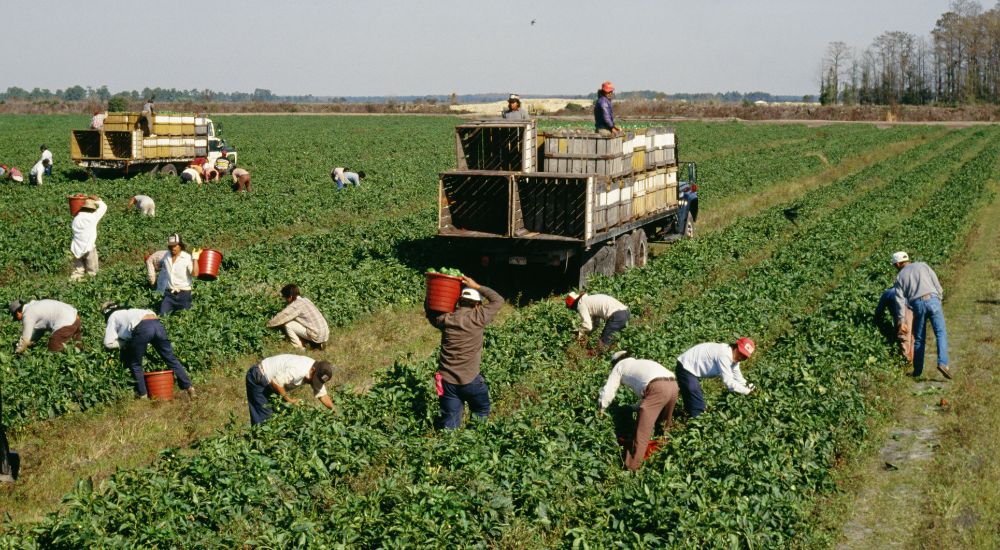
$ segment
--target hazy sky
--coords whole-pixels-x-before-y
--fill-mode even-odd
[[[778,94],[817,94],[820,59],[829,41],[839,40],[863,49],[884,30],[902,30],[926,37],[950,0],[626,0],[612,1],[512,0],[505,2],[410,0],[330,1],[306,0],[160,1],[136,0],[2,0],[5,33],[0,46],[0,90],[10,86],[51,88],[107,85],[113,91],[151,86],[239,91],[267,88],[277,94],[350,95],[411,95],[518,91],[523,94],[584,94],[594,91],[603,80],[612,80],[619,90],[651,89],[667,92],[765,91]]]

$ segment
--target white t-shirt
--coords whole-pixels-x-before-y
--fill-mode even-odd
[[[144,195],[135,195],[134,198],[136,202],[136,206],[139,210],[145,214],[152,214],[155,210],[155,204],[152,198],[148,196]]]
[[[740,370],[740,364],[733,361],[732,349],[730,345],[725,343],[702,343],[691,348],[677,358],[687,372],[699,378],[721,377],[723,383],[728,390],[742,394],[748,394],[751,390],[747,387],[747,383]]]
[[[52,153],[50,150],[46,149],[47,150],[42,151],[40,160],[49,160],[50,166],[52,163]]]
[[[155,317],[155,313],[149,310],[137,309],[128,309],[113,312],[108,318],[104,340],[104,346],[109,349],[116,349],[120,347],[121,343],[126,342],[131,339],[133,330],[145,317],[150,316]]]
[[[191,290],[192,286],[193,258],[187,251],[182,251],[175,259],[169,252],[162,258],[160,277],[164,278],[164,287],[168,290]]]
[[[269,382],[274,382],[288,390],[300,386],[305,383],[311,369],[316,361],[310,357],[288,354],[282,354],[263,359],[260,363],[260,368]],[[315,380],[312,386],[314,397],[319,398],[327,395],[326,386]]]
[[[45,167],[42,160],[37,161],[30,170],[29,173],[32,176],[37,176],[45,172]]]
[[[72,223],[73,239],[71,245],[71,251],[75,258],[80,258],[95,248],[97,237],[97,226],[101,219],[107,211],[107,205],[101,200],[97,200],[98,209],[93,212],[80,211],[74,218]]]

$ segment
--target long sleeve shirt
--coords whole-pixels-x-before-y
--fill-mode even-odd
[[[627,310],[627,306],[610,296],[602,294],[584,294],[578,298],[576,305],[576,309],[581,319],[581,325],[578,332],[582,335],[587,334],[593,330],[593,318],[606,320],[618,311]]]
[[[137,325],[147,317],[156,317],[155,313],[149,310],[137,309],[117,310],[108,317],[103,344],[107,349],[115,349],[120,348],[121,344],[131,339],[133,331]]]
[[[288,354],[282,354],[263,359],[259,364],[261,370],[268,381],[281,385],[286,391],[304,385],[316,360],[310,357]],[[316,380],[310,384],[313,390],[314,397],[319,398],[328,394],[325,385]]]
[[[165,289],[175,291],[184,291],[192,289],[193,260],[190,254],[185,251],[181,251],[179,255],[175,258],[169,253],[165,255],[161,261],[161,277],[165,279]]]
[[[888,308],[892,315],[894,320],[902,318],[903,316],[902,312],[898,310],[899,306],[896,300],[896,296],[897,296],[895,287],[889,287],[881,295],[875,311],[875,316],[876,320],[881,320],[884,311]]]
[[[594,105],[595,130],[611,130],[615,127],[611,100],[605,96],[600,96]]]
[[[936,294],[939,299],[943,299],[943,290],[935,272],[925,262],[915,262],[905,266],[898,272],[894,285],[896,292],[896,299],[897,309],[895,313],[897,322],[901,322],[904,309],[909,301],[931,294]]]
[[[443,380],[451,384],[462,385],[468,384],[479,375],[485,327],[494,320],[504,303],[504,299],[495,291],[482,285],[478,290],[487,302],[477,307],[459,307],[455,312],[443,314],[426,310],[426,315],[431,324],[441,331],[441,347],[439,361],[439,369]]]
[[[159,292],[163,292],[166,287],[166,278],[156,276],[161,264],[163,258],[170,252],[166,250],[162,250],[151,253],[145,260],[148,278],[151,284],[157,284],[156,290]]]
[[[271,319],[266,325],[271,328],[280,327],[291,321],[296,321],[306,329],[308,340],[317,343],[325,343],[329,337],[329,330],[327,322],[321,313],[310,299],[299,296]]]
[[[616,396],[619,386],[623,383],[633,391],[637,396],[642,397],[649,383],[656,378],[675,378],[675,374],[655,361],[631,358],[627,358],[619,361],[613,368],[605,385],[600,392],[599,398],[601,410],[607,409]]]
[[[37,161],[30,170],[29,175],[37,179],[36,180],[37,184],[42,184],[45,172],[45,167],[42,160]]]
[[[144,195],[136,195],[133,197],[135,200],[135,207],[144,214],[149,215],[155,215],[155,202],[151,197]]]
[[[702,343],[691,348],[676,359],[683,366],[685,371],[699,378],[720,377],[725,387],[730,391],[742,394],[747,394],[751,391],[741,372],[739,363],[734,361],[731,345],[723,343]]]
[[[29,302],[22,307],[22,319],[23,327],[21,336],[16,349],[18,353],[23,352],[31,344],[34,332],[40,330],[55,331],[74,324],[78,318],[78,311],[68,304],[56,300],[44,299]]]
[[[97,237],[97,226],[101,219],[105,214],[108,208],[102,199],[97,201],[98,208],[94,212],[81,211],[74,217],[72,223],[73,239],[71,245],[71,252],[75,258],[80,258],[95,248]]]

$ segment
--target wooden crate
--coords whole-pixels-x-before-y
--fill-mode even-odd
[[[466,171],[443,173],[439,175],[439,232],[444,234],[458,232],[462,232],[486,236],[507,237],[510,232],[511,174],[506,172],[477,172]]]
[[[71,157],[73,160],[92,159],[97,159],[101,158],[102,146],[102,138],[100,130],[73,130],[71,134]]]
[[[125,160],[134,158],[134,154],[133,133],[128,131],[104,131],[101,143],[101,158],[111,160]]]
[[[549,238],[553,237],[585,240],[591,237],[599,223],[607,227],[609,206],[597,207],[597,195],[602,189],[606,194],[610,185],[618,185],[593,176],[540,173],[536,174],[513,174],[511,236],[519,238]]]
[[[456,126],[456,153],[458,170],[533,172],[537,171],[536,152],[537,127],[535,121],[491,121],[474,122]]]

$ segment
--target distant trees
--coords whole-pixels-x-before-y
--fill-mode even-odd
[[[821,64],[819,99],[824,104],[840,103],[857,104],[1000,103],[1000,5],[985,11],[980,4],[972,0],[955,0],[936,22],[928,37],[920,37],[903,31],[888,31],[881,34],[863,51],[855,51],[842,42],[830,42]]]
[[[44,101],[60,100],[69,101],[83,101],[87,100],[104,102],[119,96],[134,101],[139,101],[154,95],[158,102],[207,101],[226,102],[287,102],[304,103],[326,101],[326,98],[317,98],[311,95],[278,96],[268,89],[257,88],[252,93],[240,92],[218,92],[208,89],[201,90],[197,89],[186,90],[171,88],[145,88],[141,90],[121,91],[113,94],[105,84],[97,89],[75,85],[62,90],[51,91],[47,89],[34,88],[30,91],[17,87],[10,87],[4,92],[0,92],[0,100],[21,100]]]

